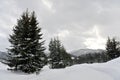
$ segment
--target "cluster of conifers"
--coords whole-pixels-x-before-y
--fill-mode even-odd
[[[42,67],[48,63],[50,64],[50,68],[63,68],[67,66],[71,65],[71,58],[69,54],[68,55],[65,49],[61,43],[58,38],[51,39],[49,46],[50,55],[49,53],[48,57],[44,52],[45,51],[44,42],[45,42],[42,37],[43,34],[41,32],[41,27],[39,27],[38,22],[35,15],[35,12],[29,13],[28,10],[27,11],[23,13],[21,17],[17,20],[17,25],[15,25],[13,29],[13,33],[10,36],[9,41],[11,44],[10,48],[8,50],[8,58],[3,62],[6,64],[10,67],[9,70],[20,71],[27,73],[31,73],[38,72],[40,71]]]
[[[37,73],[42,69],[44,65],[49,64],[50,66],[50,68],[65,68],[66,66],[70,66],[76,63],[76,59],[72,59],[70,54],[68,54],[58,38],[52,38],[49,44],[49,55],[46,55],[44,51],[45,51],[44,42],[45,42],[42,37],[43,34],[41,32],[41,27],[39,27],[38,22],[35,15],[35,12],[29,13],[27,9],[27,11],[23,13],[21,17],[17,20],[17,24],[15,25],[13,29],[13,33],[10,36],[9,41],[11,44],[10,48],[8,50],[8,54],[7,59],[5,59],[4,63],[8,65],[10,67],[9,70],[17,71],[21,71],[27,73],[32,73],[37,72]],[[118,57],[120,53],[119,43],[114,38],[112,39],[108,38],[108,40],[106,46],[106,53],[109,59],[108,60]],[[101,56],[99,55],[95,55],[93,56],[89,55],[89,57],[84,56],[84,59],[83,57],[79,57],[78,63],[84,63],[86,59],[88,62],[92,59],[97,57],[95,56]],[[105,55],[101,55],[102,57],[107,56]],[[94,62],[93,59],[92,61]]]

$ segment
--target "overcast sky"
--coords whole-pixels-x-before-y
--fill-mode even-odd
[[[59,36],[59,37],[61,41],[64,45],[67,50],[74,50],[86,48],[95,49],[104,49],[105,47],[106,39],[108,36],[113,37],[113,36],[120,37],[120,0],[0,0],[0,51],[5,51],[10,45],[11,44],[7,41],[10,33],[11,35],[13,26],[16,25],[17,19],[19,19],[22,13],[28,8],[30,12],[34,10],[36,13],[37,18],[39,22],[40,27],[42,27],[42,31],[44,34],[43,38],[46,40],[45,45],[46,46],[48,45],[50,38],[52,38],[55,36]]]

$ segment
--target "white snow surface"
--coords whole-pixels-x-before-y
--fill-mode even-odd
[[[118,59],[115,59],[105,63],[100,63],[88,64],[84,64],[74,65],[70,67],[67,67],[63,69],[49,69],[49,67],[47,66],[44,67],[40,73],[41,74],[35,75],[37,74],[26,74],[18,72],[12,72],[7,70],[8,67],[5,65],[1,63],[0,64],[0,80],[120,80],[120,58],[116,58]]]

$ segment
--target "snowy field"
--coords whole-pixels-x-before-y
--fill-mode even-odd
[[[35,75],[37,74],[29,74],[31,75],[20,73],[11,72],[6,70],[7,66],[2,64],[1,62],[0,65],[0,80],[120,80],[120,58],[116,58],[118,59],[115,59],[106,63],[102,63],[96,64],[98,63],[92,64],[84,64],[76,65],[69,67],[68,67],[64,69],[49,69],[48,66],[45,66],[40,73],[41,74]]]

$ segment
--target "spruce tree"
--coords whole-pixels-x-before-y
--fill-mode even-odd
[[[18,70],[22,71],[26,73],[31,73],[40,71],[43,66],[45,65],[46,61],[46,55],[44,53],[45,47],[42,45],[44,45],[44,41],[42,40],[42,36],[43,34],[41,33],[41,29],[38,25],[38,22],[35,15],[35,12],[32,12],[30,15],[28,11],[27,11],[23,13],[20,19],[18,19],[17,24],[13,29],[13,34],[10,35],[9,41],[11,44],[10,49],[9,47],[8,52],[9,56],[7,64],[12,68],[9,69],[17,71]]]
[[[53,40],[52,38],[49,44],[49,49],[50,53],[49,60],[51,61],[49,61],[51,68],[65,68],[67,66],[71,65],[72,59],[71,61],[71,56],[67,53],[65,49],[61,44],[60,40],[58,38],[54,38]]]
[[[106,47],[106,52],[109,57],[109,59],[113,59],[119,57],[120,55],[120,49],[119,51],[120,47],[118,40],[117,42],[115,38],[110,39],[109,36],[107,42]]]

